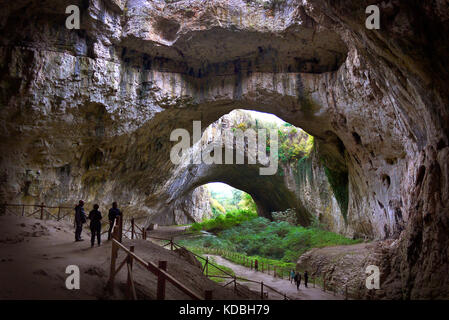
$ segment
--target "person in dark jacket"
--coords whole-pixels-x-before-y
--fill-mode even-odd
[[[90,211],[88,218],[90,220],[91,240],[91,247],[94,247],[95,239],[96,236],[97,238],[98,246],[102,245],[101,244],[101,223],[102,217],[101,212],[97,209],[99,209],[99,204],[95,204],[92,211]]]
[[[299,289],[299,288],[301,281],[301,274],[298,272],[297,272],[294,278],[297,288],[298,291]]]
[[[111,238],[111,234],[114,223],[114,222],[119,216],[122,217],[122,212],[119,210],[116,202],[113,202],[112,207],[109,211],[108,215],[110,227],[109,226],[108,236],[108,240],[112,239]]]
[[[75,241],[84,241],[81,237],[82,229],[83,225],[86,221],[86,215],[84,209],[84,201],[80,200],[78,205],[75,208]]]
[[[307,289],[308,279],[308,273],[306,270],[304,273],[304,284]]]

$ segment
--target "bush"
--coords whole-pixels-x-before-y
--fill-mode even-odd
[[[251,210],[232,210],[234,211],[229,211],[224,215],[219,215],[215,218],[204,221],[200,223],[195,223],[191,226],[190,230],[195,231],[199,231],[201,230],[219,232],[217,231],[228,229],[232,227],[253,219],[257,217],[257,213]]]
[[[334,245],[343,245],[359,243],[361,240],[354,240],[346,238],[338,234],[323,230],[315,226],[306,228],[301,226],[294,226],[285,221],[275,222],[270,222],[267,218],[258,217],[254,212],[238,210],[201,223],[192,224],[191,230],[213,230],[218,232],[217,236],[203,236],[196,239],[183,240],[183,245],[197,247],[213,247],[241,253],[250,256],[257,256],[266,259],[272,259],[284,263],[289,263],[296,262],[301,254],[315,247],[322,247]]]

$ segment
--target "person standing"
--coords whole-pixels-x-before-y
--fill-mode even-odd
[[[109,211],[108,217],[109,219],[109,225],[110,223],[108,234],[108,240],[112,239],[111,238],[112,229],[115,221],[119,216],[122,217],[122,213],[118,208],[118,206],[116,202],[113,202],[112,207]]]
[[[299,288],[301,281],[301,274],[298,272],[297,272],[294,278],[295,279],[296,287],[297,285],[297,290],[299,290]]]
[[[292,269],[290,273],[290,282],[292,283],[294,279],[295,275],[295,271]]]
[[[304,273],[304,284],[307,289],[308,279],[308,274],[307,269]]]
[[[97,238],[98,246],[102,245],[101,244],[101,223],[102,217],[101,212],[97,209],[99,209],[99,204],[95,204],[92,211],[90,211],[88,218],[90,220],[91,240],[91,247],[94,247],[95,239],[96,236]]]
[[[83,225],[86,221],[86,215],[84,209],[84,201],[80,200],[78,205],[75,208],[75,241],[81,241],[85,240],[81,238],[82,229]]]

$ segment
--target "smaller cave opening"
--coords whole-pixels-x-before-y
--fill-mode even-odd
[[[205,217],[214,219],[220,216],[226,216],[227,214],[236,215],[243,213],[247,213],[254,216],[257,215],[257,206],[251,195],[241,190],[224,183],[218,182],[212,182],[203,186],[206,190],[206,196],[208,197],[210,205],[210,213],[203,216],[203,220]]]

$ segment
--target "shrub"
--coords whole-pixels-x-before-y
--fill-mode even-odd
[[[215,218],[204,221],[200,223],[194,223],[190,229],[190,230],[195,231],[203,230],[210,231],[214,231],[219,232],[217,231],[228,229],[232,227],[240,224],[246,221],[253,219],[257,217],[257,213],[253,211],[249,210],[232,210],[234,211],[229,211],[224,215],[219,215]]]

